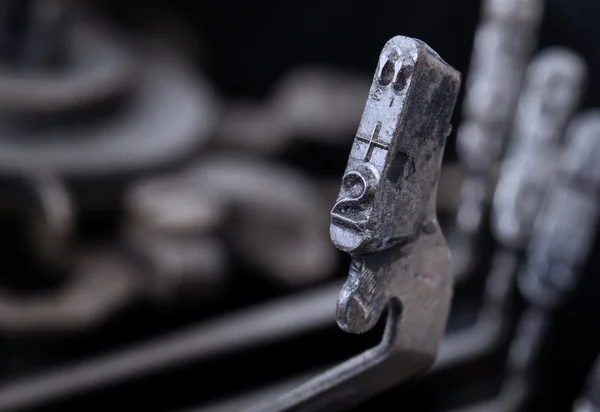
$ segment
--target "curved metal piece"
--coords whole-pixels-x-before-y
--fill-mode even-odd
[[[188,329],[170,336],[158,338],[109,355],[85,360],[74,366],[64,369],[53,370],[0,386],[0,410],[21,410],[42,405],[77,394],[150,374],[191,361],[199,362],[242,350],[246,351],[310,332],[314,333],[332,327],[335,322],[335,301],[342,284],[335,282],[324,286],[258,305]],[[430,372],[435,373],[484,356],[500,343],[507,329],[506,312],[517,262],[516,255],[507,252],[498,254],[486,287],[484,306],[475,326],[467,330],[447,335],[441,345],[438,358]],[[283,395],[282,388],[276,387],[249,396],[250,401],[266,400],[269,394]],[[307,374],[293,380],[292,387],[309,380],[312,375]],[[254,402],[239,399],[242,406],[251,406]]]
[[[32,224],[31,228],[34,247],[43,260],[54,265],[63,265],[63,258],[67,255],[74,229],[75,212],[73,201],[68,190],[60,179],[50,174],[39,174],[25,179],[32,190],[35,203],[33,215],[30,220]]]
[[[0,69],[0,112],[6,115],[33,115],[45,113],[56,113],[85,106],[117,96],[131,89],[136,85],[139,68],[131,49],[123,46],[125,40],[116,38],[97,22],[75,17],[70,23],[66,36],[66,62],[57,69],[44,72],[43,68],[36,71],[15,71],[8,68]]]
[[[525,247],[531,235],[535,218],[539,212],[547,187],[553,180],[558,165],[562,139],[566,128],[579,103],[586,78],[585,62],[576,54],[566,49],[553,48],[540,53],[529,66],[523,91],[521,95],[507,157],[503,165],[494,200],[492,218],[492,226],[498,239],[504,246],[521,249]]]
[[[433,365],[443,335],[452,294],[452,276],[449,252],[437,221],[435,201],[445,139],[450,132],[450,119],[460,84],[460,75],[422,41],[399,36],[388,41],[383,50],[345,172],[339,197],[332,210],[330,231],[333,242],[339,248],[350,253],[353,258],[348,279],[340,292],[336,312],[337,323],[343,330],[353,333],[365,332],[373,327],[388,306],[388,316],[385,333],[379,345],[337,366],[279,398],[253,407],[249,411],[278,411],[341,410],[390,387]]]
[[[61,175],[100,175],[131,172],[167,164],[175,159],[186,156],[204,142],[214,125],[213,105],[207,87],[182,60],[181,56],[171,51],[154,47],[142,55],[141,61],[140,84],[124,107],[109,120],[89,130],[83,131],[79,128],[28,130],[27,139],[8,139],[0,141],[0,172],[7,174],[24,174],[33,169],[46,171]]]
[[[514,281],[518,266],[518,257],[512,251],[501,251],[496,254],[493,261],[491,273],[486,283],[483,306],[474,326],[446,335],[440,346],[439,355],[434,365],[424,376],[446,371],[459,365],[470,362],[475,362],[489,354],[504,343],[510,328],[509,316],[508,312],[514,287]],[[308,381],[318,373],[303,373],[288,380],[279,381],[274,385],[263,387],[258,390],[231,397],[209,405],[195,408],[194,412],[215,412],[238,411],[268,399],[283,395],[288,391]],[[331,307],[327,308],[326,302],[335,299],[336,289],[335,285],[314,292],[314,297],[320,296],[319,300],[312,300],[311,307],[323,306],[324,314],[330,313],[331,324],[333,324],[333,315]],[[289,317],[288,325],[300,324],[299,327],[304,326],[299,320],[302,316],[302,304],[300,299],[288,305],[289,313],[297,315]],[[324,326],[324,324],[315,322],[313,329]],[[243,340],[253,340],[253,338],[244,338]],[[311,295],[304,295],[307,299]]]
[[[338,72],[316,67],[306,67],[289,73],[276,85],[274,91],[267,101],[261,104],[240,103],[226,104],[222,110],[221,126],[217,132],[218,142],[225,145],[267,152],[280,151],[295,139],[319,139],[325,141],[339,142],[353,132],[356,124],[360,118],[364,104],[364,96],[368,91],[369,85],[368,80],[348,73]]]
[[[324,202],[317,188],[306,178],[290,169],[258,160],[240,156],[216,156],[201,160],[195,165],[179,174],[141,182],[132,190],[129,202],[130,214],[137,223],[153,232],[171,236],[207,236],[218,230],[222,233],[231,230],[230,240],[242,255],[279,283],[289,286],[297,286],[321,280],[332,274],[337,260],[337,255],[324,230],[328,221]]]
[[[269,302],[201,324],[180,332],[139,344],[127,349],[82,361],[64,368],[53,370],[0,386],[0,411],[25,410],[93,389],[100,388],[140,376],[158,372],[165,368],[172,367],[190,362],[210,359],[241,350],[268,344],[287,338],[300,335],[305,332],[328,328],[334,324],[335,297],[341,285],[336,282],[313,291],[303,292]]]
[[[132,296],[141,291],[137,270],[118,257],[101,251],[86,251],[75,256],[74,269],[75,275],[70,279],[70,283],[55,293],[49,293],[43,297],[10,295],[0,291],[0,329],[16,332],[29,332],[40,333],[59,330],[76,330],[100,323],[117,309],[130,302]]]
[[[217,239],[212,236],[198,237],[161,235],[140,227],[131,227],[125,235],[129,256],[138,264],[148,291],[151,297],[156,298],[161,301],[172,302],[174,298],[179,299],[191,297],[197,300],[210,301],[218,298],[228,278],[226,269],[228,265],[225,246]]]

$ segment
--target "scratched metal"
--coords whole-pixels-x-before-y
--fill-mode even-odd
[[[390,387],[433,365],[443,335],[452,293],[452,276],[449,252],[437,221],[435,201],[445,139],[450,131],[450,119],[460,84],[460,75],[422,41],[399,36],[388,41],[383,49],[342,182],[340,194],[331,212],[331,237],[337,247],[350,253],[353,258],[348,278],[340,293],[336,313],[337,324],[346,332],[361,333],[373,327],[387,306],[389,310],[386,328],[382,341],[379,345],[328,371],[281,397],[249,409],[253,411],[312,410],[341,410]]]
[[[523,90],[520,97],[507,157],[503,164],[494,199],[492,215],[492,226],[498,240],[506,246],[519,249],[526,246],[548,185],[552,182],[560,157],[564,132],[580,101],[586,78],[585,62],[576,54],[568,50],[560,48],[553,48],[540,53],[529,66]]]

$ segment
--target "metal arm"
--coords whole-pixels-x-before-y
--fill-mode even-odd
[[[452,275],[449,251],[437,221],[435,206],[436,192],[445,140],[450,131],[450,119],[460,84],[460,75],[423,42],[405,37],[395,37],[385,44],[354,142],[338,199],[332,210],[331,237],[336,247],[351,254],[353,258],[348,278],[339,296],[336,314],[338,324],[343,330],[353,333],[361,333],[373,328],[387,306],[388,314],[386,329],[380,344],[330,370],[277,399],[249,409],[253,411],[277,411],[342,410],[425,370],[433,364],[443,335],[452,295]]]

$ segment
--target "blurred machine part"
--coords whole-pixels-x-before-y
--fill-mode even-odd
[[[25,215],[32,245],[41,264],[60,271],[64,287],[41,296],[22,296],[3,290],[0,329],[30,331],[78,329],[100,322],[138,294],[138,285],[144,278],[115,252],[90,253],[72,240],[77,231],[76,222],[81,214],[94,207],[97,196],[88,199],[74,188],[83,182],[109,178],[126,181],[128,175],[146,172],[179,161],[204,144],[213,128],[214,104],[209,88],[191,68],[186,55],[176,48],[152,39],[126,39],[99,18],[92,17],[85,5],[75,5],[59,1],[4,1],[5,10],[0,80],[0,129],[3,137],[0,141],[0,169],[3,179],[15,181],[25,195],[5,206]],[[87,309],[80,307],[86,301]]]
[[[169,242],[178,241],[180,250],[187,241],[191,255],[201,253],[195,239],[204,239],[208,243],[220,233],[238,253],[277,283],[292,288],[322,281],[332,273],[338,256],[321,228],[327,223],[327,208],[318,190],[310,180],[298,173],[266,161],[242,156],[214,154],[175,174],[140,182],[131,190],[128,202],[131,219],[130,241],[134,249],[143,250],[156,244],[156,250],[149,251],[160,267],[160,249],[164,250]],[[202,263],[193,258],[187,266],[191,276],[205,272],[204,268],[224,267],[225,259],[223,252],[203,254],[207,261]],[[185,273],[165,275],[181,278]],[[224,270],[220,270],[215,276],[225,276]]]
[[[455,273],[459,279],[473,271],[478,252],[474,249],[480,235],[482,225],[486,218],[486,198],[493,189],[492,185],[494,169],[501,159],[513,120],[518,96],[528,60],[536,45],[537,32],[543,13],[543,0],[485,0],[482,6],[482,20],[477,29],[467,84],[463,110],[463,120],[457,133],[457,150],[466,173],[461,190],[461,203],[457,213],[455,230],[451,231],[450,244],[453,252]]]
[[[547,186],[552,187],[554,170],[560,157],[560,144],[562,133],[574,111],[580,95],[585,75],[585,66],[578,56],[567,50],[552,49],[541,53],[530,63],[523,89],[520,96],[513,133],[507,156],[502,167],[494,199],[492,213],[492,225],[501,246],[495,250],[490,271],[486,295],[496,296],[494,289],[498,284],[494,277],[504,276],[508,290],[512,290],[513,283],[521,265],[521,252],[531,236],[533,221],[538,214]],[[480,329],[486,334],[488,353],[498,349],[507,336],[513,311],[510,306],[513,299],[493,299],[482,307],[482,320],[474,327],[473,331]],[[491,321],[484,317],[489,309],[495,314]],[[524,333],[530,332],[532,328],[524,327]],[[490,330],[496,333],[489,333],[491,325],[498,325]]]
[[[269,153],[279,152],[294,139],[310,139],[343,143],[348,135],[352,134],[361,115],[364,103],[364,97],[368,92],[369,82],[360,76],[324,68],[314,67],[304,67],[293,70],[277,83],[273,92],[264,102],[233,102],[224,104],[220,120],[222,125],[217,134],[217,141],[224,146]]]
[[[443,342],[438,321],[436,339],[406,347],[420,355],[402,358],[398,368],[386,369],[404,354],[390,346],[426,332],[425,294],[409,291],[400,298],[411,304],[400,315],[389,312],[382,342],[383,321],[370,331],[351,337],[335,328],[335,302],[343,283],[332,275],[346,275],[348,257],[337,254],[327,238],[327,203],[334,200],[343,166],[367,96],[389,111],[376,96],[401,96],[409,62],[397,59],[391,67],[383,58],[373,81],[383,90],[372,92],[365,76],[329,65],[344,53],[338,43],[317,66],[312,52],[294,46],[278,50],[277,59],[239,59],[253,46],[232,34],[219,49],[194,60],[190,46],[176,35],[183,19],[165,30],[154,21],[140,31],[117,29],[112,15],[100,17],[92,2],[1,1],[0,32],[0,93],[0,125],[6,147],[0,201],[8,220],[20,217],[37,269],[14,271],[31,290],[14,289],[3,275],[0,297],[0,410],[78,410],[101,406],[155,410],[237,411],[254,405],[255,410],[323,401],[335,409],[359,397],[367,410],[387,410],[376,403],[386,399],[411,410],[433,411],[475,404],[474,409],[524,410],[529,395],[543,392],[536,379],[552,365],[540,364],[539,353],[552,344],[551,330],[573,288],[562,276],[572,264],[577,279],[596,231],[591,223],[581,235],[577,228],[595,219],[574,199],[550,201],[551,193],[571,188],[577,196],[595,191],[592,179],[554,176],[566,123],[577,108],[583,80],[583,64],[572,52],[555,48],[542,52],[530,65],[523,88],[518,85],[534,48],[542,10],[540,1],[484,1],[473,59],[458,146],[465,171],[446,163],[439,179],[438,212],[453,216],[462,184],[462,217],[468,231],[449,226],[458,281],[469,273],[477,274],[457,287]],[[345,329],[368,330],[389,299],[389,292],[368,288],[397,278],[361,276],[375,263],[388,251],[402,251],[406,256],[384,256],[397,263],[414,258],[433,264],[437,257],[391,236],[390,246],[366,255],[356,252],[338,314]],[[378,168],[359,168],[381,160],[384,127],[363,119],[353,144],[366,147],[363,157],[349,160],[347,167],[359,165],[344,177],[334,215],[379,223],[391,221],[372,212],[389,201],[360,194],[362,178]],[[221,95],[225,85],[255,84],[252,72],[279,73],[266,99],[256,90],[243,98]],[[426,172],[406,149],[379,167],[398,170],[410,180]],[[430,364],[434,342],[440,343],[437,361],[427,372],[398,386],[394,383]],[[403,226],[420,211],[431,216],[429,208],[402,208],[394,222]],[[482,234],[489,200],[494,199],[491,225],[500,245]],[[533,234],[526,262],[533,262],[534,274],[549,266],[548,276],[523,275],[523,253]],[[193,21],[195,37],[214,45],[215,32]],[[121,4],[141,19],[158,3]],[[518,274],[528,305],[524,314],[514,281]],[[390,193],[383,173],[373,193]],[[578,360],[583,342],[575,342],[568,361]],[[361,379],[357,392],[346,391],[346,379]],[[346,51],[365,61],[358,41]],[[416,277],[401,282],[425,283],[429,278],[414,270]],[[536,219],[563,219],[550,225],[533,224]],[[327,16],[325,2],[322,13],[310,14],[318,31],[318,16]],[[232,14],[222,30],[235,32]],[[294,20],[286,14],[277,22],[287,27]],[[562,385],[571,384],[572,375],[560,375]],[[158,15],[164,21],[167,7],[160,5]],[[506,145],[507,163],[498,169]],[[593,168],[574,175],[594,176]],[[570,164],[584,166],[578,154]],[[498,396],[498,379],[507,375]],[[265,21],[252,20],[259,32]],[[305,44],[309,32],[297,31]],[[547,397],[558,398],[563,387]]]
[[[600,148],[600,116],[598,110],[590,110],[574,119],[568,128],[566,139],[567,146],[557,184],[544,200],[541,212],[536,219],[532,239],[528,247],[528,258],[519,281],[520,288],[525,297],[537,306],[550,309],[561,303],[566,295],[573,287],[593,245],[596,229],[599,205],[597,199],[600,182],[600,171],[597,160]]]
[[[206,140],[213,127],[213,105],[206,87],[182,60],[175,49],[159,45],[137,45],[139,56],[134,77],[138,85],[128,84],[131,89],[126,99],[103,116],[97,112],[89,121],[88,127],[80,123],[87,117],[81,113],[90,110],[105,97],[92,94],[96,89],[105,94],[108,90],[106,82],[119,74],[119,61],[110,56],[104,56],[91,43],[79,46],[97,60],[98,70],[85,68],[82,75],[66,72],[64,76],[28,76],[23,79],[8,78],[6,83],[9,88],[20,82],[12,94],[18,94],[6,102],[28,102],[18,106],[9,107],[4,113],[5,119],[0,161],[3,174],[25,174],[37,170],[70,178],[131,173],[159,167],[184,157],[197,148]],[[55,111],[53,120],[49,119],[44,123],[40,119],[40,110]],[[71,37],[81,42],[94,37],[73,33]],[[117,51],[126,42],[119,40],[114,43],[117,50],[105,45],[109,51]],[[52,100],[54,96],[65,99],[54,104]],[[75,48],[73,58],[86,59],[84,55],[78,56]],[[126,56],[134,55],[133,50],[121,52]],[[12,117],[10,111],[20,110],[17,117]],[[73,61],[73,68],[86,63]],[[72,116],[74,110],[79,111],[78,116]],[[76,93],[86,93],[80,97]],[[3,96],[9,96],[8,90]]]
[[[597,358],[588,378],[582,395],[574,404],[573,412],[596,412],[600,411],[600,358]]]
[[[503,163],[495,192],[492,216],[492,226],[498,241],[506,247],[519,250],[526,246],[533,228],[533,223],[540,210],[541,203],[547,188],[553,183],[553,179],[562,150],[563,133],[568,123],[578,106],[586,79],[585,61],[569,50],[555,48],[543,51],[535,57],[529,66],[517,109],[513,130],[506,157]]]
[[[519,289],[529,304],[522,315],[510,348],[507,361],[507,377],[503,383],[500,395],[492,402],[473,408],[478,411],[524,411],[535,382],[535,375],[539,361],[539,352],[547,335],[552,314],[563,304],[577,281],[589,254],[598,225],[598,213],[600,206],[597,196],[600,185],[600,177],[596,165],[600,147],[600,116],[597,109],[575,117],[567,132],[567,147],[558,174],[558,180],[547,193],[536,218],[525,261],[518,278]]]

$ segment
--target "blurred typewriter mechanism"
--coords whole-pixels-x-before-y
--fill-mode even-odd
[[[0,277],[0,411],[80,411],[120,407],[124,410],[192,412],[257,411],[300,385],[380,343],[387,332],[385,316],[367,333],[347,334],[336,325],[336,303],[354,257],[335,249],[329,234],[330,216],[370,89],[384,70],[376,58],[388,40],[398,35],[421,39],[463,77],[453,113],[437,190],[437,214],[451,254],[454,291],[445,333],[433,367],[387,389],[373,372],[367,396],[347,411],[600,411],[600,282],[597,246],[600,219],[600,0],[331,1],[241,2],[70,0],[0,0],[0,235],[5,266]],[[272,407],[263,410],[331,410]]]

